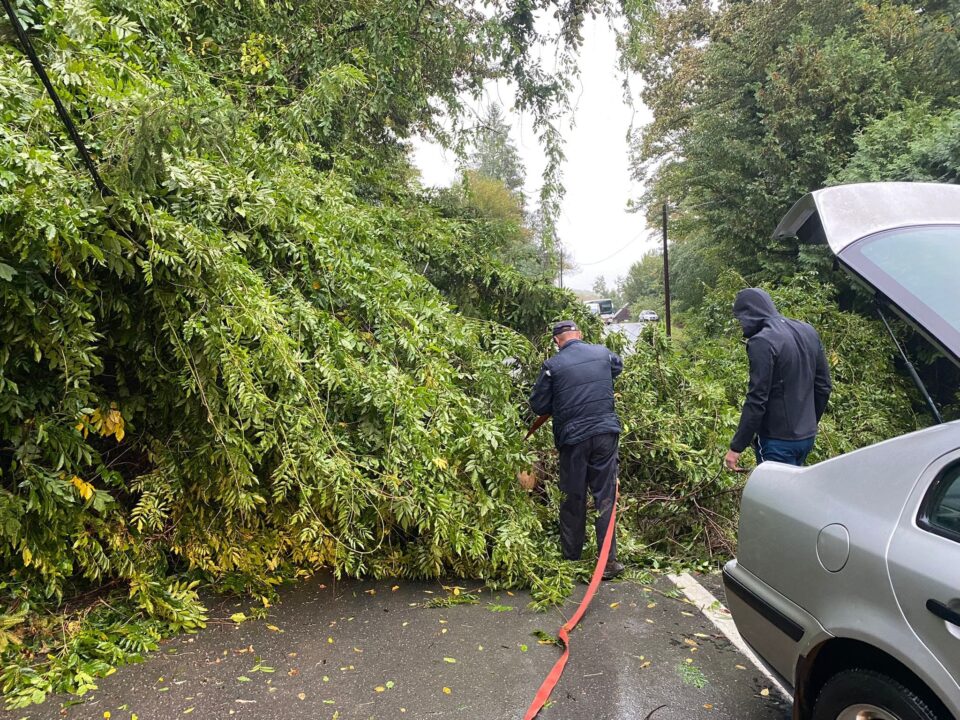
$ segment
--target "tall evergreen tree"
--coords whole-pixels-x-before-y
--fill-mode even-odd
[[[488,105],[475,141],[473,150],[469,159],[469,167],[482,175],[499,180],[512,192],[522,195],[522,190],[525,180],[525,169],[516,147],[510,138],[510,128],[502,108],[498,103],[493,102]]]

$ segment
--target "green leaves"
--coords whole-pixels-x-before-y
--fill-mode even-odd
[[[414,4],[382,2],[354,7],[312,2],[218,14],[183,2],[101,4],[91,0],[72,6],[38,4],[33,40],[114,195],[103,199],[93,190],[61,125],[15,45],[0,44],[0,416],[0,568],[11,583],[0,586],[0,606],[29,607],[28,624],[66,600],[106,586],[135,636],[114,621],[78,621],[71,636],[38,626],[30,652],[3,651],[3,692],[18,707],[61,690],[85,691],[112,666],[149,649],[165,634],[203,628],[207,614],[196,592],[201,583],[267,600],[282,580],[328,567],[339,575],[437,577],[450,572],[508,585],[533,584],[540,601],[557,602],[571,582],[544,530],[545,513],[516,488],[513,475],[533,457],[522,441],[524,382],[541,361],[537,347],[551,318],[585,312],[574,297],[492,259],[485,240],[492,223],[443,210],[416,190],[402,139],[433,124],[441,105],[455,106],[464,86],[489,76],[498,51],[487,42],[498,21],[443,6],[426,18]]]
[[[639,70],[645,79],[644,99],[655,117],[637,136],[635,170],[651,181],[642,201],[651,224],[657,224],[662,201],[670,202],[676,299],[686,308],[695,307],[726,269],[733,267],[747,278],[776,281],[812,269],[829,280],[832,266],[792,240],[771,241],[770,232],[780,217],[803,194],[837,180],[894,178],[948,181],[955,176],[946,141],[930,147],[919,136],[950,138],[950,129],[934,130],[929,124],[938,114],[955,110],[960,80],[960,47],[943,43],[956,21],[945,4],[918,12],[915,5],[901,3],[836,5],[828,0],[772,0],[763,3],[714,5],[703,2],[670,5],[634,16],[623,39],[624,61]]]

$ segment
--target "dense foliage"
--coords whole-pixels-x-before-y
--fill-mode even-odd
[[[522,389],[505,365],[537,368],[537,343],[549,319],[572,313],[592,327],[573,297],[492,260],[486,225],[421,200],[401,140],[414,130],[434,127],[438,97],[454,112],[458,98],[508,61],[523,102],[546,102],[552,91],[524,74],[524,44],[510,3],[492,17],[459,7],[387,2],[213,3],[76,0],[67,3],[23,2],[19,12],[113,195],[98,194],[12,33],[0,36],[0,449],[0,620],[4,691],[14,706],[42,700],[50,689],[85,690],[115,663],[155,646],[161,634],[204,625],[196,580],[269,598],[279,579],[323,567],[341,574],[425,577],[447,572],[533,587],[541,601],[557,600],[570,580],[544,541],[543,512],[520,495],[513,477],[526,460]],[[128,599],[119,609],[151,619],[124,631],[117,613],[97,612],[80,623],[96,596],[117,587]],[[49,629],[59,622],[41,611],[57,604],[69,620],[51,652]],[[578,13],[564,10],[565,26],[575,38]]]
[[[799,270],[817,270],[827,279],[821,255],[789,242],[772,242],[769,236],[777,220],[802,194],[836,181],[895,179],[957,181],[956,115],[960,88],[960,46],[957,35],[960,7],[951,0],[894,0],[878,3],[819,0],[765,0],[761,2],[722,2],[665,0],[629,27],[622,40],[625,64],[639,71],[646,82],[642,96],[655,115],[652,123],[636,133],[635,172],[651,181],[644,201],[654,225],[662,201],[670,201],[676,248],[672,289],[682,306],[695,307],[727,267],[735,267],[750,281],[785,279]]]
[[[631,532],[628,545],[635,553],[695,559],[707,552],[725,558],[732,552],[741,479],[723,470],[721,460],[736,427],[748,370],[740,330],[730,311],[735,293],[745,285],[743,277],[728,271],[696,312],[688,315],[683,339],[668,342],[658,326],[650,326],[636,345],[618,387],[620,411],[626,426],[621,452],[624,519]],[[837,311],[834,293],[811,276],[800,276],[788,285],[767,286],[782,313],[803,318],[816,325],[826,348],[835,390],[823,421],[812,461],[820,460],[916,429],[918,421],[912,410],[907,381],[898,375],[890,360],[888,341],[877,324],[854,313]]]

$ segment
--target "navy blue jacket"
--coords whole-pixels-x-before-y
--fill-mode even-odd
[[[621,427],[614,408],[613,380],[623,369],[622,359],[602,345],[588,344],[580,340],[569,341],[556,355],[544,362],[530,398],[530,406],[537,415],[552,414],[554,439],[557,448],[579,443],[595,435],[607,433],[620,433]]]
[[[807,323],[783,317],[776,309],[771,297],[764,290],[749,288],[738,293],[733,310],[745,333],[750,369],[749,386],[737,431],[730,445],[731,450],[742,452],[757,435],[784,440],[802,440],[815,436],[832,389],[828,365],[824,350],[816,330]]]

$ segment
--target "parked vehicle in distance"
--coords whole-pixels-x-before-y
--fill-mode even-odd
[[[592,313],[599,315],[606,325],[612,321],[615,312],[612,299],[597,299],[584,301]]]
[[[744,639],[795,691],[793,718],[800,720],[956,720],[960,711],[960,421],[930,426],[802,469],[768,461],[754,469],[743,492],[739,528],[738,558],[727,563],[722,574],[729,608]],[[832,187],[806,195],[785,215],[774,235],[799,238],[800,242],[826,242],[842,267],[876,295],[877,301],[911,323],[954,362],[960,362],[960,186],[918,183],[873,183]]]
[[[644,322],[659,322],[659,315],[655,311],[651,310],[642,310],[638,316],[639,321]]]

